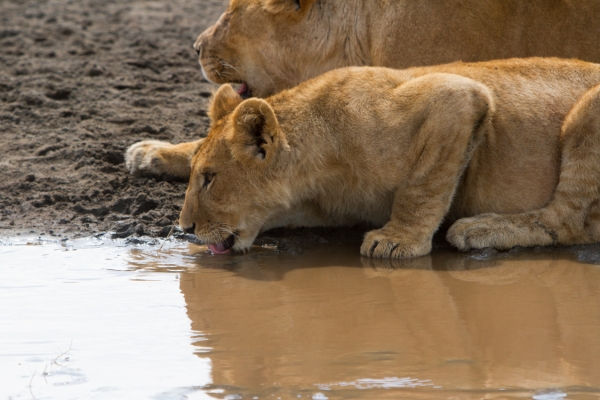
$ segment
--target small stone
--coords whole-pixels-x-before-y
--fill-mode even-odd
[[[173,235],[174,232],[176,232],[176,227],[173,225],[169,225],[162,227],[157,236],[165,238],[170,236]]]

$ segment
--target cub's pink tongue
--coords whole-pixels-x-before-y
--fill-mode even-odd
[[[235,242],[235,236],[232,234],[227,238],[223,241],[215,244],[209,244],[208,247],[210,251],[214,254],[225,254],[229,253],[231,248],[234,246]]]
[[[230,252],[230,250],[227,246],[226,242],[225,241],[215,244],[209,244],[208,247],[210,251],[214,254],[226,254]]]

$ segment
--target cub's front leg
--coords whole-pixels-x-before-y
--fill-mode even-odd
[[[431,74],[405,83],[395,90],[405,122],[399,135],[410,137],[411,143],[406,156],[398,167],[406,171],[404,180],[397,185],[390,221],[381,228],[366,233],[360,252],[364,256],[379,258],[401,258],[422,256],[430,253],[432,237],[449,208],[461,175],[472,156],[474,150],[485,135],[486,130],[491,129],[490,119],[493,112],[492,98],[487,87],[470,79],[450,74]]]
[[[191,169],[191,161],[204,139],[196,141],[178,144],[176,145],[161,141],[151,140],[142,141],[134,144],[128,148],[125,155],[126,165],[132,175],[138,175],[158,177],[165,180],[178,180],[185,181],[189,180]]]
[[[432,237],[450,207],[450,203],[462,169],[456,160],[446,160],[446,165],[440,165],[437,173],[432,172],[430,179],[413,184],[397,190],[395,195],[391,218],[382,228],[371,231],[366,234],[361,247],[361,255],[378,258],[405,258],[422,256],[430,253],[432,246]],[[456,154],[460,153],[465,156],[464,150],[456,149]],[[455,168],[450,168],[451,164]]]

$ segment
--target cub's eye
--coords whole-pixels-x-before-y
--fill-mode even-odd
[[[203,188],[207,188],[214,179],[215,175],[214,173],[207,172],[203,174],[204,179]]]

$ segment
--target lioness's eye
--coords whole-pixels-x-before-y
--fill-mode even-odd
[[[213,180],[215,176],[215,174],[213,173],[207,172],[203,174],[204,179],[203,188],[207,188]]]

